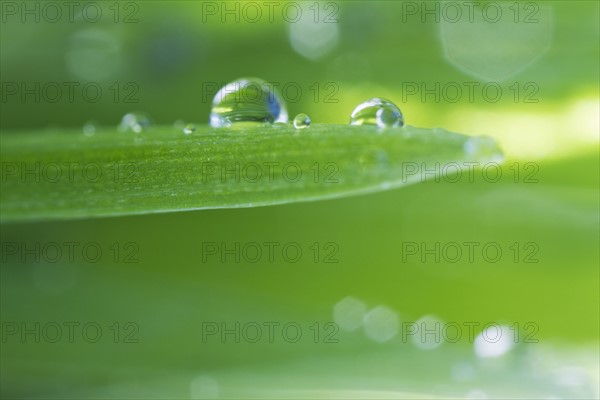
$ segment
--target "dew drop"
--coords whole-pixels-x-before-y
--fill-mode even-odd
[[[97,129],[96,124],[94,121],[89,121],[84,124],[82,129],[85,136],[93,136],[96,132]]]
[[[147,115],[137,112],[133,112],[125,115],[122,119],[119,125],[118,129],[122,132],[132,132],[139,133],[142,131],[147,129],[150,125],[150,120]]]
[[[284,102],[274,89],[274,86],[258,78],[241,78],[225,85],[214,97],[210,117],[210,125],[215,128],[226,127],[239,123],[256,122],[261,123],[288,122],[288,116]]]
[[[196,126],[193,124],[186,124],[183,129],[183,133],[186,134],[190,134],[196,131]]]
[[[301,113],[297,115],[296,115],[293,121],[293,124],[296,129],[303,129],[309,127],[311,123],[311,119],[310,118],[307,114]]]
[[[358,105],[351,114],[350,125],[375,125],[381,128],[404,126],[404,119],[402,114],[398,107],[393,103],[387,100],[380,98],[372,98]]]
[[[463,145],[463,149],[469,156],[473,156],[484,157],[491,162],[499,163],[503,161],[504,157],[495,140],[490,137],[486,136],[476,136],[468,139]]]

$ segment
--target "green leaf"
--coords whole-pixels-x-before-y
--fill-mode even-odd
[[[464,162],[484,162],[498,159],[502,153],[490,138],[476,138],[453,133],[440,129],[424,129],[407,126],[402,128],[381,130],[373,126],[356,126],[316,124],[307,129],[296,130],[290,126],[277,124],[270,126],[248,126],[231,129],[214,129],[204,125],[188,136],[173,127],[158,126],[139,133],[100,129],[91,137],[74,130],[8,133],[2,136],[1,219],[5,221],[64,219],[215,208],[250,207],[331,198],[376,191],[402,186],[453,171]]]

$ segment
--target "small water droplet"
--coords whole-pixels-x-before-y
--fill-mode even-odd
[[[83,134],[86,136],[93,136],[96,132],[97,129],[95,121],[87,121],[83,126]]]
[[[293,121],[293,124],[296,129],[303,129],[309,127],[311,123],[311,119],[310,118],[307,114],[301,113],[297,115],[296,115]]]
[[[468,139],[463,146],[463,150],[470,156],[484,157],[491,162],[499,163],[503,161],[504,157],[495,140],[487,136],[476,136]]]
[[[196,131],[196,126],[193,124],[186,124],[183,129],[183,133],[186,134],[190,134]]]
[[[151,123],[147,115],[142,113],[137,112],[133,112],[125,115],[122,119],[119,125],[118,129],[122,132],[132,132],[139,133],[149,127]]]
[[[242,78],[229,83],[219,90],[213,100],[210,118],[210,125],[215,128],[228,127],[235,123],[254,122],[264,123],[283,122],[288,122],[288,116],[284,102],[276,92],[274,86],[258,78]]]
[[[404,126],[404,119],[402,113],[396,105],[388,100],[380,98],[372,98],[358,105],[351,114],[350,125],[375,125],[381,128]]]

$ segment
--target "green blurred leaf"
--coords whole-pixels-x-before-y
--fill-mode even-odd
[[[240,128],[217,130],[204,125],[188,136],[173,127],[155,127],[140,133],[100,130],[90,137],[74,131],[51,131],[26,134],[10,134],[3,137],[1,213],[3,221],[58,219],[147,213],[197,209],[249,207],[338,197],[399,187],[432,177],[447,170],[451,173],[460,162],[495,160],[501,155],[494,141],[487,138],[473,138],[439,129],[425,129],[410,127],[382,130],[373,126],[315,125],[303,130],[277,124],[272,126],[248,126]]]

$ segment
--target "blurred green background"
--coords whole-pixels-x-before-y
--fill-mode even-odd
[[[344,199],[260,208],[219,210],[71,221],[2,225],[1,306],[3,328],[0,383],[3,398],[251,398],[384,398],[445,396],[455,398],[598,398],[599,283],[598,152],[599,4],[593,1],[477,2],[474,21],[450,22],[453,2],[346,1],[340,2],[248,2],[142,1],[138,2],[92,2],[101,12],[100,19],[81,1],[71,21],[63,4],[60,22],[51,22],[54,12],[39,3],[39,23],[21,7],[35,8],[35,2],[3,2],[0,45],[2,90],[1,135],[58,127],[78,127],[91,120],[100,125],[116,126],[123,114],[137,109],[147,113],[156,124],[172,124],[177,119],[206,125],[215,88],[242,76],[256,76],[290,90],[284,93],[290,117],[303,111],[318,123],[347,123],[353,107],[369,97],[385,97],[397,103],[410,125],[494,136],[506,152],[500,181],[491,184],[479,171],[473,181],[430,181],[403,189]],[[427,350],[402,337],[402,322],[416,321],[427,314],[446,322],[483,324],[536,324],[538,343],[518,343],[501,357],[487,358],[466,338]],[[274,342],[202,340],[203,322],[247,323],[295,322],[303,327],[302,341],[290,343],[276,335]],[[212,257],[203,262],[203,242],[225,243],[228,247],[253,242],[298,243],[305,254],[298,263],[262,260],[257,263]],[[504,252],[497,263],[486,262],[477,251],[474,263],[463,257],[456,263],[411,257],[403,260],[403,243],[446,244],[452,242],[498,243]],[[99,343],[63,339],[56,343],[6,334],[10,324],[64,322],[98,323],[104,331]],[[370,314],[359,329],[338,331],[338,343],[313,343],[312,323],[345,322],[333,308],[348,296],[369,310],[381,305],[393,316]],[[65,258],[53,263],[7,252],[5,243],[17,243],[22,248],[57,242],[97,243],[104,253],[99,262],[86,262],[76,250],[74,262]],[[114,342],[111,327],[116,321],[121,328],[129,321],[137,326],[136,343]],[[316,242],[324,253],[327,242],[336,243],[338,263],[314,262],[310,248]],[[23,94],[23,88],[52,87],[54,82],[64,89],[59,98]],[[103,91],[97,102],[91,102],[80,88],[89,83]],[[281,10],[298,5],[302,19],[287,22]],[[499,22],[480,21],[483,9],[505,13]],[[536,263],[524,263],[527,242],[537,247]],[[134,248],[136,263],[124,263],[124,254]],[[392,333],[383,343],[372,330]],[[511,247],[515,242],[522,249],[516,261]],[[76,84],[70,100],[64,83]],[[534,183],[524,177],[535,168]],[[262,10],[256,23],[254,9]]]

